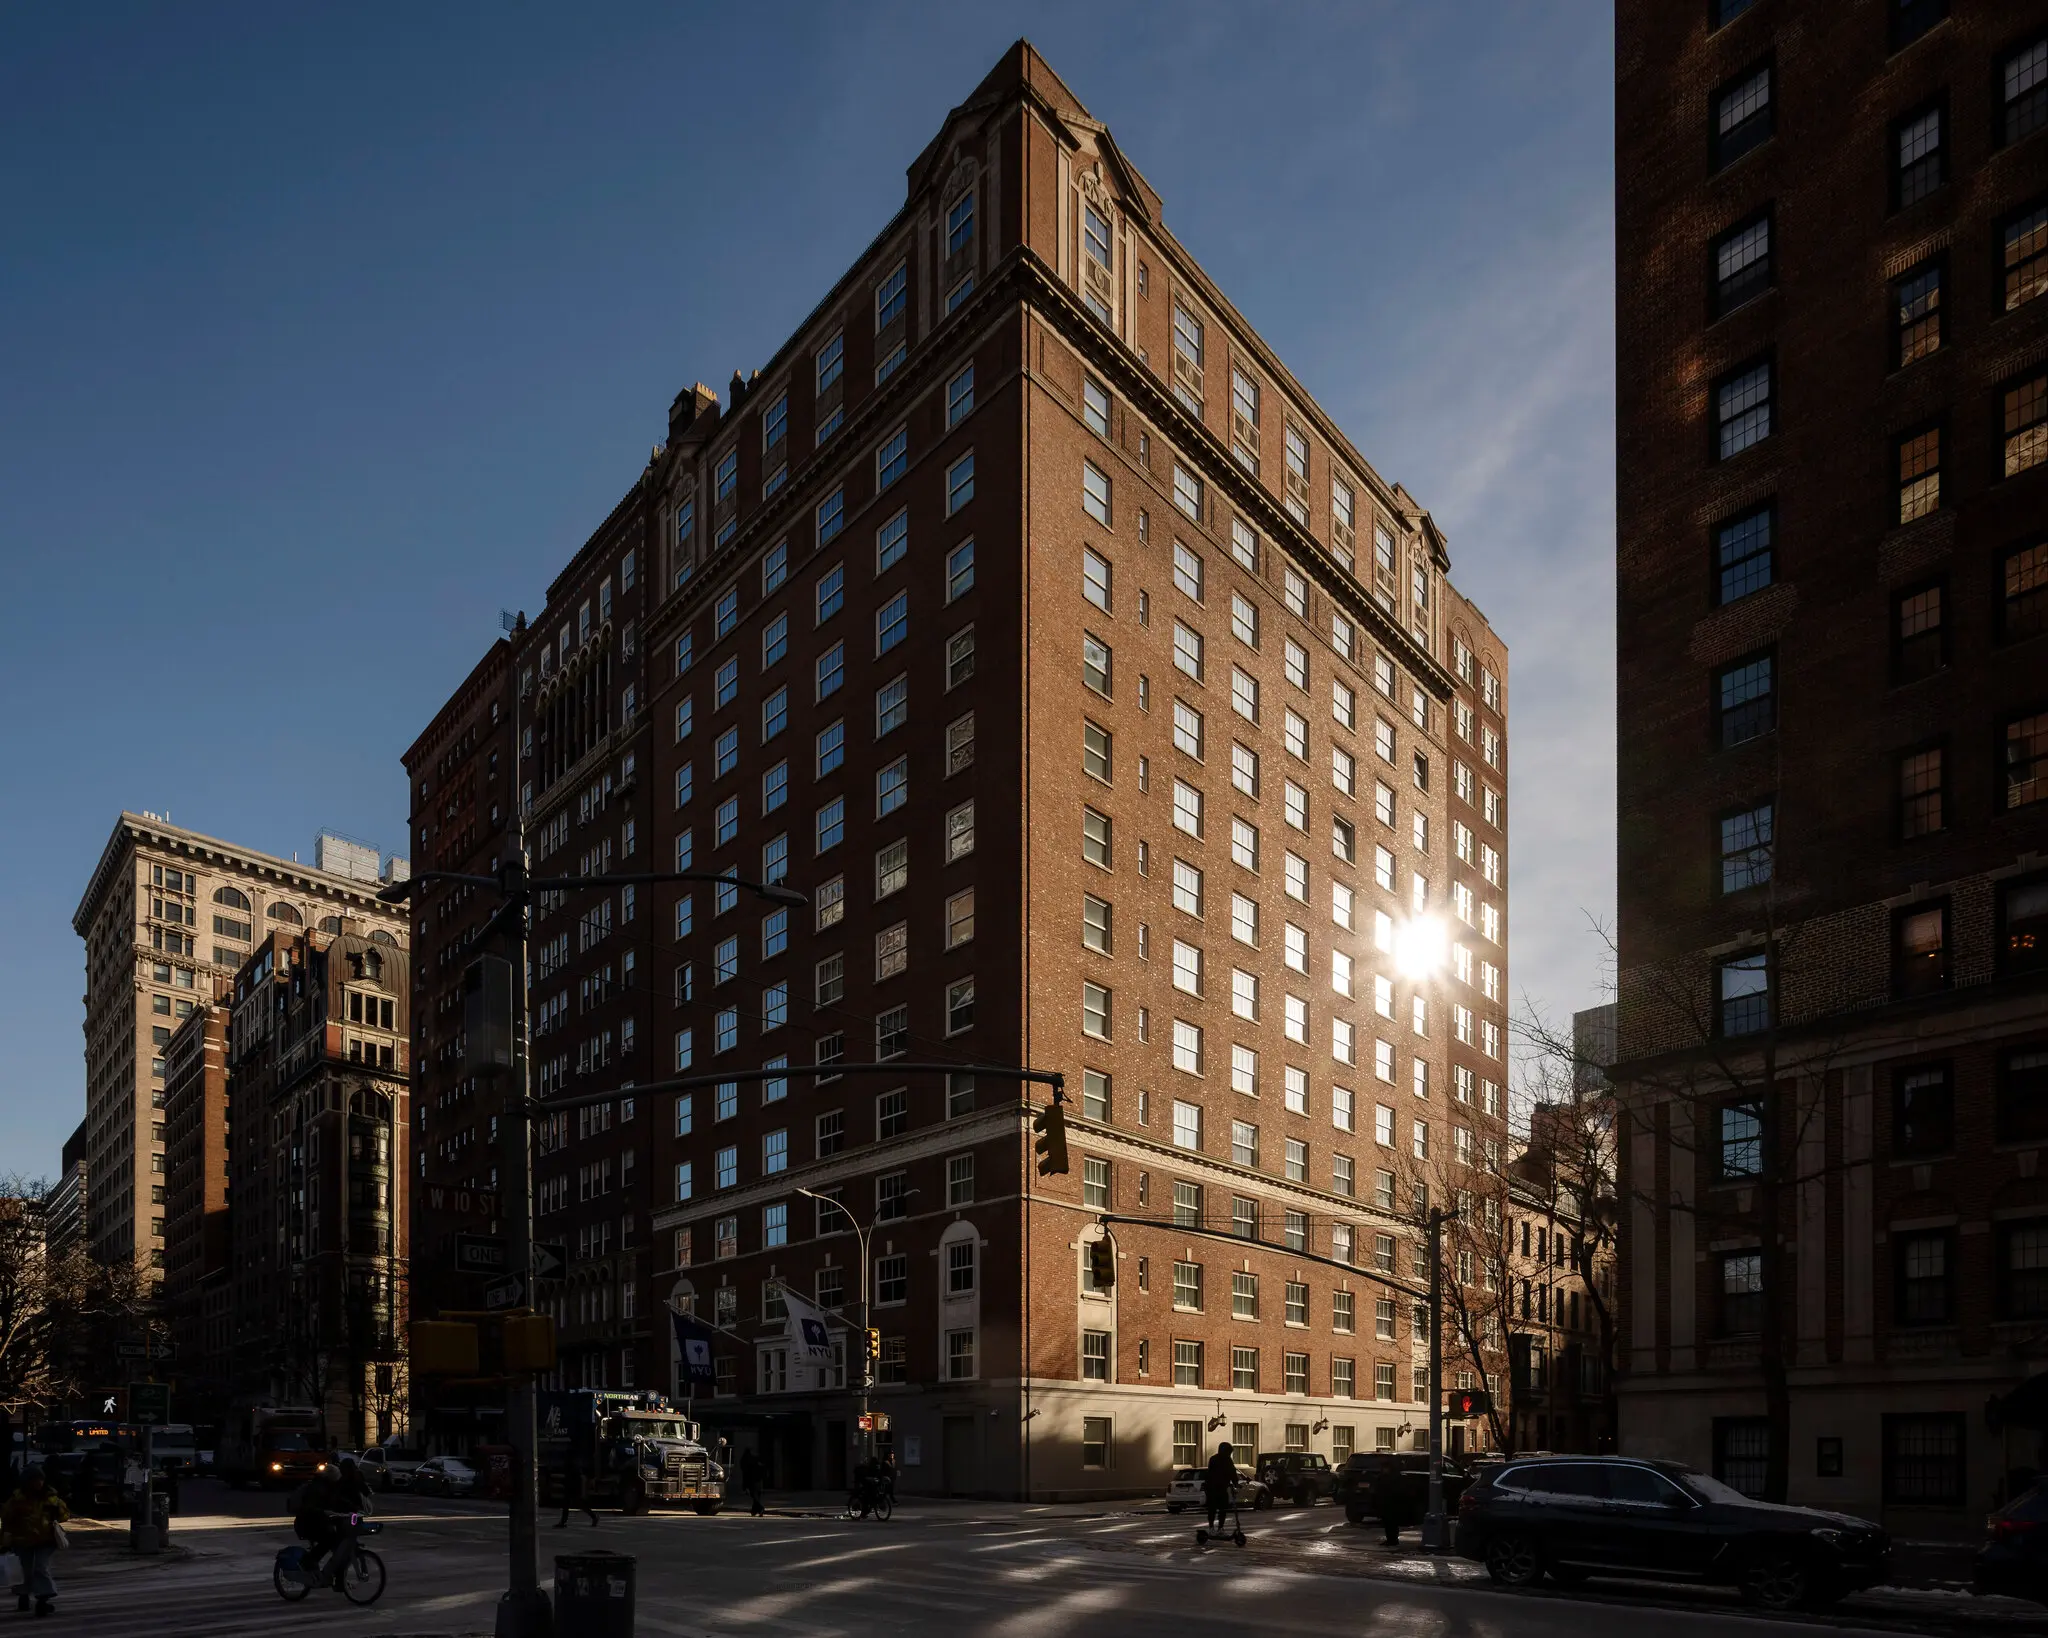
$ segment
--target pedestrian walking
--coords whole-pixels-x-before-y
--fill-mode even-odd
[[[63,1500],[52,1491],[41,1469],[31,1472],[0,1512],[0,1545],[15,1553],[22,1561],[24,1581],[15,1587],[18,1612],[28,1613],[32,1600],[36,1617],[52,1616],[58,1591],[50,1572],[52,1556],[65,1541],[61,1526],[71,1515]]]
[[[1230,1509],[1231,1492],[1239,1481],[1231,1442],[1223,1441],[1207,1465],[1204,1476],[1204,1496],[1210,1528],[1219,1530],[1223,1528]]]
[[[764,1479],[763,1464],[755,1449],[749,1448],[741,1455],[740,1466],[741,1484],[750,1497],[750,1512],[752,1516],[761,1516],[766,1513],[762,1494]]]
[[[570,1512],[579,1508],[586,1514],[593,1528],[599,1524],[598,1517],[588,1503],[584,1479],[583,1464],[578,1454],[572,1450],[564,1474],[564,1488],[561,1515],[554,1526],[560,1528],[568,1526]]]

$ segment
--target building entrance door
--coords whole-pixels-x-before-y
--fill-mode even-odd
[[[945,1494],[966,1495],[977,1492],[981,1487],[978,1419],[970,1416],[948,1416],[943,1419],[943,1475]]]

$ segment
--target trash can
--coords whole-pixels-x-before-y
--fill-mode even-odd
[[[559,1556],[555,1557],[554,1622],[556,1638],[633,1638],[636,1565],[634,1556],[599,1550]]]

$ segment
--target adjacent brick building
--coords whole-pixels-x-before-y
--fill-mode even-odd
[[[230,1189],[227,1010],[210,1000],[202,1003],[173,1033],[165,1052],[165,1265],[161,1298],[175,1348],[184,1417],[216,1416],[229,1399],[229,1345],[232,1328]]]
[[[795,910],[706,884],[565,897],[534,925],[535,1078],[540,1095],[621,1088],[615,1105],[542,1120],[536,1145],[536,1236],[569,1248],[569,1281],[539,1293],[563,1327],[562,1381],[667,1387],[680,1382],[662,1311],[685,1306],[731,1332],[706,1420],[771,1455],[779,1483],[839,1483],[851,1441],[851,1371],[819,1384],[790,1356],[777,1282],[882,1338],[876,1396],[909,1490],[1048,1495],[1143,1489],[1216,1440],[1331,1452],[1414,1439],[1428,1418],[1410,1306],[1419,1182],[1498,1190],[1504,1119],[1506,649],[1448,582],[1448,545],[1418,502],[1375,472],[1164,227],[1160,199],[1035,52],[1020,43],[911,164],[904,206],[775,355],[720,399],[700,386],[676,399],[664,445],[527,624],[485,663],[409,754],[421,866],[473,869],[509,856],[511,780],[478,760],[511,737],[536,873],[696,868],[789,883],[811,899]],[[457,1089],[460,970],[491,897],[420,894],[422,1183],[489,1187],[488,1089]],[[643,1097],[628,1084],[737,1066],[890,1060],[1057,1067],[1069,1083],[1071,1173],[1037,1178],[1027,1122],[1046,1094],[997,1075],[805,1076]],[[855,1235],[797,1188],[835,1196],[873,1236],[872,1310],[864,1316]],[[1114,1227],[1116,1282],[1097,1291],[1083,1272],[1104,1211],[1150,1219]]]
[[[1628,0],[1618,24],[1620,1067],[1628,1375],[1620,1430],[1624,1448],[1710,1465],[1733,1483],[1882,1517],[1899,1531],[1968,1532],[2017,1472],[2043,1466],[2035,1434],[1987,1433],[1984,1403],[2047,1364],[2048,1181],[2036,1174],[2048,1123],[2048,137],[2048,4],[1970,0],[1721,0],[1686,7]]]

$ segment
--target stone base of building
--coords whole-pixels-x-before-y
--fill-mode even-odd
[[[1986,1405],[2047,1365],[2048,1360],[2015,1361],[2009,1354],[1993,1359],[1833,1366],[1792,1372],[1788,1502],[1875,1519],[1900,1539],[1971,1539],[1981,1537],[1984,1515],[2048,1469],[2048,1435],[2029,1429],[1990,1429]],[[1756,1439],[1766,1406],[1758,1377],[1693,1372],[1627,1377],[1619,1387],[1619,1448],[1627,1455],[1682,1462],[1745,1487],[1759,1455]]]

